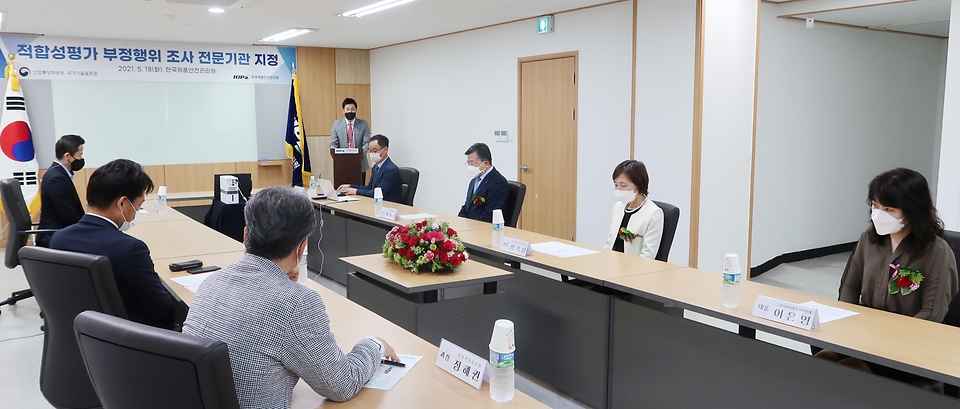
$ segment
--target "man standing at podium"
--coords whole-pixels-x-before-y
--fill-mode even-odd
[[[364,172],[370,168],[367,158],[368,152],[368,145],[370,141],[371,133],[368,123],[364,120],[356,118],[357,104],[355,100],[351,98],[346,98],[342,103],[342,107],[344,114],[344,118],[339,119],[332,124],[330,149],[345,148],[362,148],[363,152],[361,164],[361,185],[366,183]]]

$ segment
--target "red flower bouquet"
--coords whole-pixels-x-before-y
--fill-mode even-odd
[[[486,201],[487,200],[483,197],[478,195],[473,195],[471,199],[471,200],[475,206],[479,206],[485,203]]]
[[[383,250],[384,257],[416,273],[428,270],[432,272],[457,270],[468,259],[468,255],[463,244],[455,230],[449,227],[448,223],[435,224],[432,218],[416,223],[412,223],[405,226],[396,226],[387,234]]]

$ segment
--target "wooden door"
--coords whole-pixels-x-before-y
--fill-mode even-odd
[[[575,53],[560,56],[534,57],[520,60],[519,166],[519,181],[525,184],[527,188],[525,200],[521,214],[521,229],[574,241],[576,232],[577,106],[577,61]]]

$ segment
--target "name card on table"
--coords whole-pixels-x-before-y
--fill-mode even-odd
[[[753,315],[762,318],[803,329],[810,330],[815,328],[820,329],[819,311],[815,308],[758,295],[753,310]]]
[[[501,244],[500,249],[502,251],[525,257],[532,255],[532,247],[530,242],[508,237],[504,237]]]
[[[487,360],[480,357],[450,342],[442,338],[435,365],[479,390],[482,386]]]
[[[393,221],[397,220],[399,216],[399,210],[394,208],[390,208],[382,207],[378,217],[381,218]]]
[[[359,153],[359,148],[335,148],[334,150],[334,154],[355,154]]]

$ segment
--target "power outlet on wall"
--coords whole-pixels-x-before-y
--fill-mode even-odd
[[[508,142],[509,140],[508,131],[502,130],[504,131],[502,131],[496,130],[498,131],[494,131],[495,141],[500,142]]]

